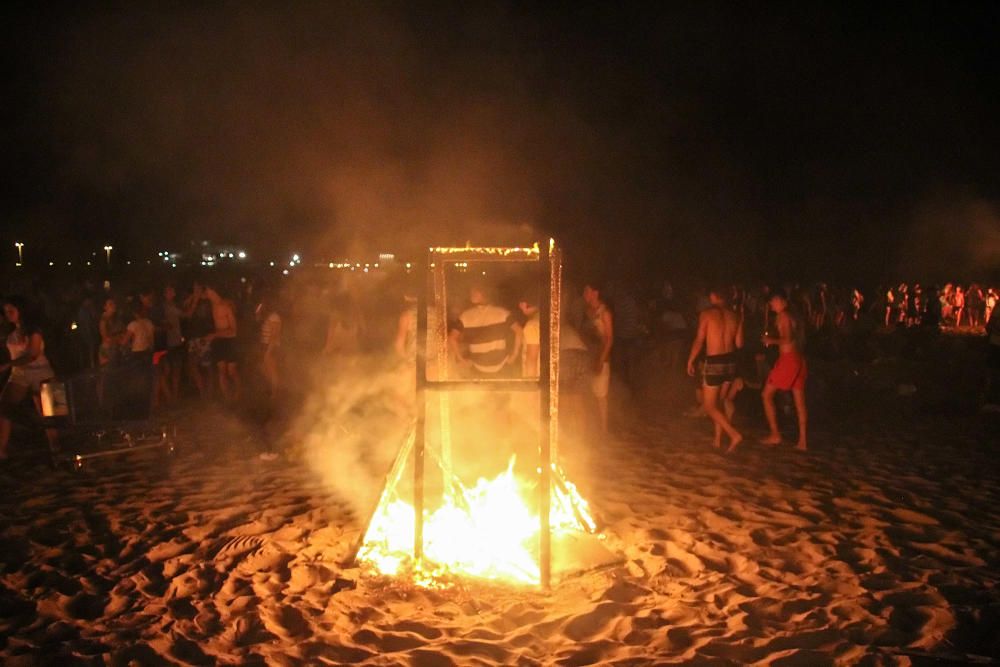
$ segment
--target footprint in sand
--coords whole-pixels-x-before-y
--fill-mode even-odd
[[[447,656],[435,651],[422,649],[413,651],[410,655],[410,667],[454,667],[456,662]]]
[[[220,615],[213,609],[203,609],[194,617],[194,626],[205,637],[210,637],[219,634],[224,628]]]
[[[393,653],[422,647],[427,643],[423,638],[413,634],[387,632],[379,633],[372,630],[364,629],[355,633],[351,640],[358,644],[362,644],[374,647],[379,653]]]
[[[174,641],[169,650],[171,655],[179,660],[183,663],[194,665],[212,665],[216,664],[216,660],[205,653],[198,644],[186,638],[180,637]]]
[[[617,651],[620,647],[617,643],[609,640],[603,640],[585,645],[579,649],[568,652],[561,653],[555,664],[568,667],[574,667],[588,665],[602,665],[614,662]]]
[[[324,642],[308,642],[301,645],[302,657],[308,664],[359,664],[378,655],[364,648],[329,644]]]
[[[439,629],[416,621],[405,620],[386,627],[385,629],[396,632],[404,632],[416,634],[430,641],[440,638],[444,633]]]
[[[262,614],[266,629],[278,636],[287,639],[301,639],[310,637],[313,633],[308,622],[300,610],[284,605],[271,612]]]
[[[278,639],[275,635],[268,631],[258,616],[256,612],[247,610],[237,619],[235,625],[231,630],[231,638],[233,643],[238,646],[247,646],[260,643],[270,642]]]
[[[173,618],[183,619],[188,620],[193,619],[197,616],[198,610],[192,604],[189,598],[170,600],[167,604]]]
[[[194,550],[197,545],[187,540],[173,540],[161,543],[155,546],[148,551],[146,557],[151,562],[162,562],[182,555],[190,552]]]
[[[695,637],[691,628],[687,627],[676,627],[669,629],[666,633],[666,638],[670,645],[672,651],[680,653],[684,652],[700,643],[704,643],[704,640],[700,640]]]
[[[890,514],[899,521],[908,524],[931,525],[939,525],[940,522],[936,519],[925,514],[904,508],[898,508],[890,511]]]
[[[626,604],[634,601],[647,595],[652,594],[650,590],[624,580],[618,580],[608,588],[602,596],[602,600]]]
[[[448,644],[443,647],[444,651],[456,654],[465,658],[479,658],[479,662],[484,660],[491,661],[496,664],[510,664],[510,654],[506,649],[491,643],[479,641],[460,640]],[[459,664],[470,664],[474,662],[470,659],[459,660]]]
[[[613,602],[603,602],[590,611],[573,618],[567,623],[563,630],[565,636],[575,641],[584,641],[595,637],[609,626],[614,620],[631,613],[631,607]]]
[[[954,616],[949,609],[924,606],[899,606],[893,608],[889,615],[889,627],[885,636],[881,637],[879,641],[892,640],[892,644],[906,645],[923,644],[932,644],[942,639],[955,625],[956,621]]]
[[[678,547],[671,542],[666,542],[666,552],[668,569],[681,576],[688,577],[696,575],[705,569],[705,562],[695,554]]]
[[[64,602],[62,606],[68,616],[75,619],[86,620],[91,620],[96,619],[102,616],[108,604],[109,600],[108,596],[100,595],[94,595],[82,592],[75,595]]]
[[[236,567],[237,571],[245,574],[260,573],[269,573],[278,575],[282,581],[287,581],[290,577],[289,564],[295,557],[285,553],[272,544],[264,544],[259,548],[247,553],[240,561]]]
[[[261,548],[264,543],[264,539],[257,536],[247,535],[241,535],[235,537],[227,538],[222,540],[215,546],[214,553],[211,554],[211,558],[216,561],[224,561],[248,554]]]

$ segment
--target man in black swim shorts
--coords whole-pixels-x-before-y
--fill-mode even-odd
[[[221,296],[213,286],[206,284],[204,294],[211,303],[215,330],[209,337],[211,341],[211,354],[218,372],[219,388],[224,400],[231,402],[238,400],[241,394],[241,384],[237,366],[236,346],[237,324],[233,304]]]
[[[719,387],[723,385],[734,381],[737,373],[737,360],[735,352],[726,353],[706,356],[704,362],[702,370],[703,381],[706,386]]]
[[[733,452],[744,437],[733,427],[728,417],[719,407],[719,400],[726,401],[736,376],[736,350],[743,345],[743,318],[727,306],[726,296],[727,290],[723,288],[714,288],[709,293],[710,306],[700,313],[698,330],[690,351],[687,367],[689,376],[695,377],[695,361],[704,346],[706,355],[702,375],[702,389],[704,410],[715,424],[714,447],[721,447],[722,432],[726,433],[731,440],[727,452]]]

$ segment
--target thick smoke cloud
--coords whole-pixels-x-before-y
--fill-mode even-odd
[[[916,279],[939,282],[993,280],[1000,278],[1000,209],[995,202],[957,194],[942,195],[924,202],[915,209],[909,231],[903,239],[898,264],[898,275],[912,275]]]
[[[996,99],[990,95],[996,46],[993,11],[977,6],[913,12],[887,5],[873,14],[838,8],[639,7],[523,6],[515,4],[233,3],[204,5],[36,8],[3,22],[12,64],[9,149],[4,152],[13,192],[7,215],[23,226],[16,231],[86,241],[105,239],[128,245],[179,243],[198,237],[238,241],[277,254],[300,249],[332,256],[388,246],[405,253],[432,243],[497,242],[555,234],[567,245],[571,264],[610,271],[651,269],[677,277],[693,270],[700,277],[869,278],[906,236],[913,202],[955,184],[967,184],[974,198],[997,199]]]
[[[313,250],[336,250],[362,238],[369,244],[426,245],[429,240],[461,242],[490,226],[517,227],[535,224],[540,216],[540,194],[563,181],[569,169],[577,178],[598,151],[586,127],[565,105],[532,97],[526,86],[538,64],[513,52],[517,44],[493,38],[510,26],[502,11],[468,17],[459,36],[440,33],[429,17],[425,26],[402,10],[368,4],[316,3],[290,10],[271,5],[233,5],[176,12],[108,12],[73,29],[51,80],[58,129],[70,151],[67,177],[127,201],[159,196],[176,205],[141,212],[213,238],[252,235],[262,245],[311,242]]]

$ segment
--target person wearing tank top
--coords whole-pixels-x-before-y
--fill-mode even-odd
[[[0,374],[10,371],[10,375],[0,397],[0,402],[3,408],[0,412],[0,462],[7,459],[12,422],[8,415],[10,409],[21,404],[29,394],[33,398],[36,410],[41,414],[40,392],[42,383],[54,377],[54,373],[45,354],[45,346],[43,336],[39,327],[26,319],[26,303],[15,296],[3,303],[4,318],[14,327],[5,340],[10,360],[0,366]],[[57,447],[57,435],[55,429],[45,429],[51,451],[55,451]]]

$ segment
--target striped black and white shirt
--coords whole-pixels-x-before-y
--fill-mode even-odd
[[[507,338],[514,321],[510,312],[502,307],[486,304],[480,304],[465,310],[459,318],[459,329],[462,333],[463,342],[468,345],[468,357],[476,370],[485,373],[497,373],[503,368],[508,354],[508,345]]]

